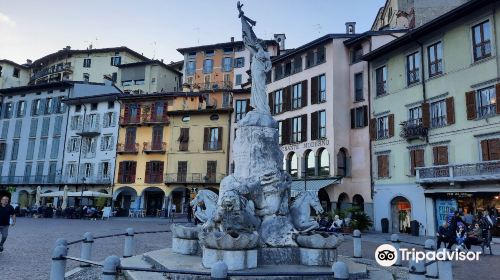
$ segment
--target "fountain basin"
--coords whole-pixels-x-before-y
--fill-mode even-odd
[[[296,236],[296,241],[300,247],[304,248],[319,249],[334,249],[338,247],[344,240],[344,236],[340,234],[321,232],[315,232],[311,234],[300,234]]]
[[[200,227],[192,225],[173,224],[171,227],[171,230],[174,238],[188,239],[193,240],[197,240],[198,238],[198,234],[200,230]]]
[[[206,248],[220,250],[241,250],[254,249],[258,246],[259,236],[256,232],[250,233],[226,232],[201,232],[200,235],[200,241],[202,245]]]

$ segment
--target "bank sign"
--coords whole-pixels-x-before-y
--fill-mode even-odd
[[[327,146],[329,145],[329,140],[327,139],[321,139],[323,140],[319,140],[301,143],[295,144],[289,144],[281,146],[281,150],[284,152],[291,151],[293,151],[301,149],[308,149]]]

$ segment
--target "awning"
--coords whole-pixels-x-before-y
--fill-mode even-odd
[[[337,184],[341,182],[342,177],[328,177],[330,178],[318,179],[308,179],[306,184],[303,180],[296,180],[292,181],[291,192],[291,196],[294,197],[299,193],[305,190],[316,193],[321,189],[327,186],[333,184]]]
[[[62,197],[64,195],[64,191],[55,191],[53,192],[47,192],[40,195],[40,197]]]
[[[68,192],[68,197],[81,197],[79,196],[88,197],[103,197],[110,198],[113,196],[110,194],[100,192],[92,191],[83,191],[83,193],[80,191],[76,191],[78,192]]]

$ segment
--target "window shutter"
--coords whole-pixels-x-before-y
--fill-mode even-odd
[[[160,180],[163,181],[164,163],[163,161],[162,161],[160,162],[158,162],[159,168],[157,176],[158,176],[162,179]]]
[[[141,110],[142,112],[141,104],[137,104],[137,120],[141,120],[142,119]]]
[[[245,99],[246,101],[246,109],[245,111],[246,113],[250,111],[251,110],[250,103],[250,99]],[[271,113],[273,109],[271,107]]]
[[[422,149],[417,149],[419,150],[415,150],[416,167],[421,167],[425,166],[424,155],[424,150]]]
[[[447,165],[448,163],[448,147],[446,146],[439,146],[437,150],[438,156],[438,164],[441,165]]]
[[[388,155],[384,155],[383,158],[383,173],[384,177],[389,177],[389,157]]]
[[[112,127],[116,126],[116,114],[114,111],[111,116],[111,125]]]
[[[96,149],[97,141],[93,141],[91,144],[91,152],[94,153],[96,152]]]
[[[218,127],[218,138],[217,149],[220,150],[222,149],[223,131],[223,127]]]
[[[301,142],[303,142],[307,141],[307,114],[305,114],[301,116]]]
[[[411,175],[415,175],[416,158],[415,151],[416,150],[410,150],[410,169]]]
[[[166,119],[168,115],[168,102],[166,99],[163,103],[163,118]]]
[[[308,80],[304,80],[303,82],[302,80],[301,91],[301,97],[302,107],[303,107],[307,106],[308,102]]]
[[[284,121],[283,119],[282,130],[282,144],[289,144],[290,142],[290,119],[285,119]]]
[[[108,123],[110,123],[109,116],[109,114],[107,113],[105,113],[103,119],[103,128],[104,128],[108,127]]]
[[[132,162],[130,162],[131,169],[130,172],[130,176],[132,176],[132,180],[130,181],[135,182],[136,172],[136,167],[137,163],[134,161]]]
[[[66,147],[66,152],[68,153],[72,152],[71,149],[71,145],[72,139],[70,139],[69,138],[68,143]]]
[[[500,160],[500,138],[497,138],[493,139],[489,139],[488,142],[489,160]]]
[[[130,110],[130,106],[131,105],[127,104],[124,106],[124,110],[123,117],[125,120],[129,120]]]
[[[156,102],[152,102],[150,108],[149,116],[150,118],[154,118],[158,117],[156,115]]]
[[[376,120],[377,119],[374,118],[370,119],[370,123],[369,130],[370,138],[371,140],[375,140],[376,138]]]
[[[153,162],[146,162],[145,177],[144,183],[145,181],[145,183],[149,183],[150,182],[151,168],[151,163]]]
[[[489,149],[488,140],[482,140],[480,143],[481,147],[482,159],[482,161],[486,161],[490,160],[489,158],[489,154],[488,147]]]
[[[351,129],[354,129],[355,127],[355,110],[354,108],[350,110],[351,124]]]
[[[311,114],[311,140],[316,140],[320,137],[318,137],[319,133],[319,121],[318,123],[319,116],[319,112],[314,112],[312,113]]]
[[[204,131],[203,150],[208,150],[208,143],[210,135],[210,128],[206,127],[205,126]]]
[[[118,182],[121,183],[123,182],[122,178],[124,174],[124,166],[125,162],[119,162],[118,177]]]
[[[101,137],[100,150],[103,151],[105,150],[105,141],[106,137]]]
[[[390,114],[389,116],[388,114],[388,123],[389,129],[388,127],[389,133],[389,137],[393,137],[394,135],[394,114]]]
[[[428,128],[430,127],[430,112],[429,103],[423,103],[422,106],[422,121],[423,127]]]
[[[447,124],[450,125],[455,123],[455,116],[454,103],[454,99],[453,97],[449,97],[447,98],[446,99],[446,108],[447,120]]]
[[[98,171],[97,176],[98,178],[102,178],[104,177],[103,174],[103,162],[100,162],[98,165]]]
[[[92,163],[90,165],[90,174],[92,178],[94,175],[95,165],[96,164]]]
[[[311,104],[317,104],[319,100],[318,95],[318,76],[311,78]]]
[[[114,136],[110,136],[110,144],[108,148],[107,149],[107,150],[112,151],[114,149],[115,145],[115,141]]]
[[[440,147],[436,146],[432,148],[433,152],[433,165],[440,165],[439,160],[439,148]]]
[[[275,96],[274,92],[270,92],[268,95],[268,100],[271,114],[275,114],[274,107],[274,94]]]
[[[500,82],[498,85],[497,83],[495,88],[496,92],[495,93],[497,102],[496,105],[496,114],[500,114],[500,105],[498,103],[499,98],[500,100],[499,96],[500,98]]]
[[[475,91],[468,91],[470,92],[466,92],[466,102],[467,118],[468,120],[472,120],[476,118],[476,104]]]
[[[364,106],[363,107],[363,112],[364,120],[363,124],[364,122],[364,127],[368,126],[368,106],[366,105]]]

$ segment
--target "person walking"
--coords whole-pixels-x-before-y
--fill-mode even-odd
[[[2,236],[0,243],[0,252],[4,251],[3,250],[3,246],[7,238],[9,226],[14,226],[16,222],[16,217],[14,209],[9,203],[9,197],[5,196],[2,196],[0,202],[0,233]],[[12,224],[10,224],[10,220],[12,217]]]

